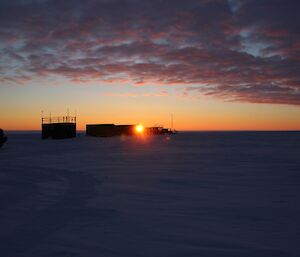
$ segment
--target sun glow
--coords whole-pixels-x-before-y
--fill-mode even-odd
[[[138,125],[136,125],[135,130],[138,134],[142,134],[144,131],[144,126],[140,124]]]

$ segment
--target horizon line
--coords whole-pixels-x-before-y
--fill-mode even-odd
[[[223,129],[217,130],[213,130],[213,129],[211,130],[177,130],[175,131],[182,132],[300,132],[300,129],[289,130],[285,129],[273,129],[275,130],[267,129],[245,129],[239,130],[231,129],[227,129],[221,130]],[[6,132],[40,132],[43,130],[33,130],[28,129],[24,130],[3,130]],[[86,130],[77,130],[77,132],[86,132]]]

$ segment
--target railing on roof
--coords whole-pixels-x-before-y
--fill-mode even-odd
[[[53,117],[49,116],[51,117],[42,117],[42,124],[61,123],[76,123],[76,116],[63,116]]]

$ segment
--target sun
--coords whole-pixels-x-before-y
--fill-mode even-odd
[[[144,131],[144,126],[140,124],[135,126],[135,131],[140,134],[142,134]]]

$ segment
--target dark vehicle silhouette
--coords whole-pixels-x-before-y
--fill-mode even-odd
[[[3,135],[5,134],[4,133],[2,129],[0,129],[0,146],[1,148],[3,144],[7,141],[7,137]]]

